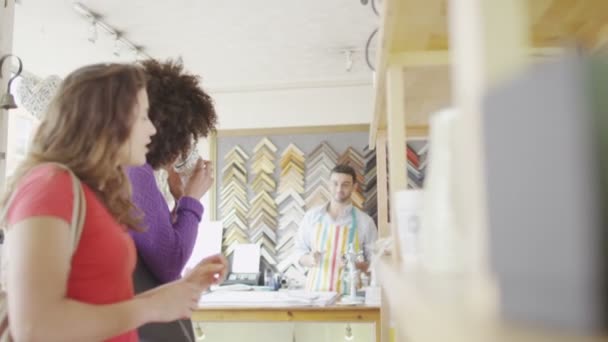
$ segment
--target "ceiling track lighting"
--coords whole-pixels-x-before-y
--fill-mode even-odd
[[[89,28],[89,34],[88,41],[94,44],[96,43],[98,37],[97,24],[96,25],[97,20],[96,19],[92,19],[91,21],[91,25]]]
[[[145,51],[144,47],[135,44],[126,38],[124,32],[117,30],[103,20],[101,15],[91,10],[79,2],[74,2],[73,5],[74,10],[82,17],[86,19],[90,24],[88,41],[95,43],[98,38],[98,33],[100,29],[103,32],[114,39],[114,47],[113,54],[120,57],[125,50],[130,51],[133,55],[135,59],[151,58]]]

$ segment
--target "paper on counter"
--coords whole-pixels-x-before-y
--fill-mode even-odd
[[[301,290],[293,290],[288,291],[269,292],[263,291],[221,291],[204,294],[199,301],[199,307],[270,307],[308,306],[325,306],[333,304],[339,297],[338,292],[313,292]]]

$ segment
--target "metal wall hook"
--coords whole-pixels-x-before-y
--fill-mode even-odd
[[[23,69],[23,65],[22,61],[17,55],[8,54],[1,57],[0,60],[0,77],[2,77],[3,64],[8,58],[12,57],[16,58],[18,62],[18,69],[16,73],[11,77],[10,77],[8,82],[7,91],[0,100],[0,108],[8,110],[11,109],[16,109],[17,107],[14,97],[11,93],[11,89],[12,83],[21,73]]]

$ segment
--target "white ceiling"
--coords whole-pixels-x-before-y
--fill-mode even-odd
[[[128,39],[139,45],[145,46],[148,54],[156,58],[182,57],[188,69],[201,75],[206,86],[217,90],[236,91],[247,88],[334,84],[371,83],[372,74],[364,60],[363,49],[369,34],[376,28],[378,20],[369,6],[362,6],[359,0],[226,0],[220,1],[198,0],[153,1],[147,0],[82,0],[82,4],[103,16],[104,21],[116,28],[125,32]],[[14,44],[13,51],[22,58],[28,71],[41,76],[56,74],[63,76],[79,66],[90,63],[115,60],[112,39],[100,33],[96,45],[87,41],[88,31],[86,21],[74,11],[72,0],[20,0],[21,4],[16,7]],[[345,70],[345,57],[339,50],[350,47],[355,48],[353,69],[349,72]],[[132,56],[124,56],[118,60],[132,60]]]

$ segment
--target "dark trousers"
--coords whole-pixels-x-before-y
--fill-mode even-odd
[[[141,326],[138,331],[140,342],[195,342],[191,320],[180,320],[167,323],[151,323]],[[139,255],[138,256],[137,265],[134,274],[134,286],[136,294],[149,290],[162,285],[147,267]]]

